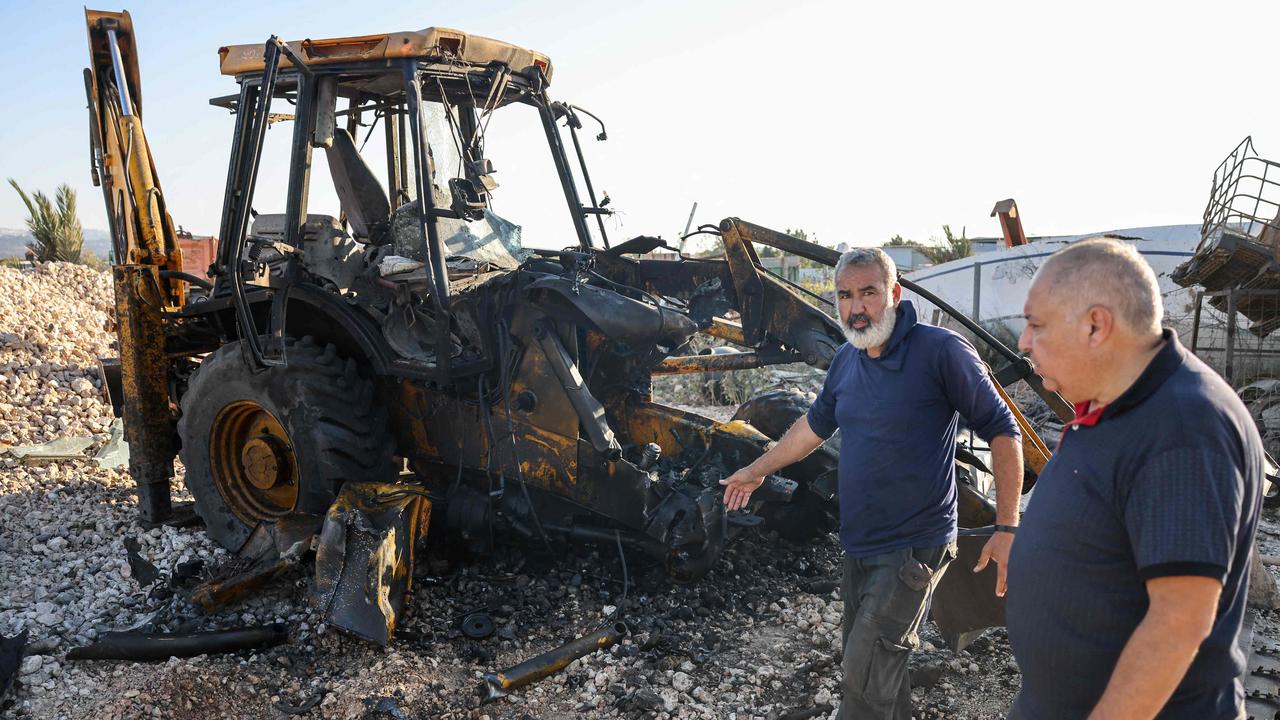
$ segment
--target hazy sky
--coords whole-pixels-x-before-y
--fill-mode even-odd
[[[174,221],[198,233],[217,234],[232,118],[206,101],[236,91],[235,82],[218,74],[216,50],[223,44],[262,42],[273,33],[295,40],[447,26],[512,42],[550,54],[555,68],[551,94],[591,110],[608,122],[609,142],[586,144],[596,188],[607,190],[622,214],[609,232],[616,239],[645,233],[676,237],[697,200],[697,224],[736,215],[775,228],[802,227],[825,243],[877,244],[897,233],[919,239],[940,236],[944,222],[978,236],[1000,233],[990,207],[1005,196],[1017,198],[1029,234],[1065,234],[1130,226],[1199,222],[1216,163],[1251,132],[1262,153],[1280,157],[1280,104],[1271,31],[1280,26],[1280,2],[1197,4],[1193,10],[1169,2],[721,2],[567,3],[254,1],[136,2],[129,5],[140,44],[145,125]],[[6,115],[0,126],[0,178],[14,177],[30,191],[68,182],[79,191],[84,226],[105,228],[101,194],[90,183],[82,69],[88,60],[81,3],[0,0],[0,63]],[[567,213],[531,112],[495,119],[489,149],[500,183],[494,207],[524,228],[529,244],[558,246],[573,242]],[[21,227],[25,214],[14,191],[0,186],[0,227]],[[285,128],[267,139],[287,143]]]

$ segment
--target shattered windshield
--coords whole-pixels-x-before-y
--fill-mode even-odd
[[[437,220],[438,232],[450,255],[463,256],[479,262],[488,262],[498,267],[514,268],[529,254],[521,244],[521,226],[494,213],[491,208],[486,207],[481,220],[465,220],[442,218]],[[449,181],[467,178],[463,157],[465,139],[457,118],[458,108],[446,109],[443,103],[427,102],[426,123],[426,134],[435,169],[432,186],[433,202],[437,207],[449,207],[452,203]]]

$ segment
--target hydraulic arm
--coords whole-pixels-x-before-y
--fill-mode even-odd
[[[185,285],[173,275],[182,271],[180,252],[143,129],[136,41],[129,14],[85,10],[92,66],[84,71],[90,118],[92,178],[102,187],[113,240],[113,274],[122,389],[125,438],[130,444],[130,473],[137,484],[141,516],[145,522],[160,522],[170,515],[169,483],[172,477],[175,448],[165,347],[164,316],[181,305]]]

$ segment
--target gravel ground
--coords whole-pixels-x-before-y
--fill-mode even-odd
[[[32,635],[17,683],[0,715],[15,718],[401,718],[574,718],[578,717],[745,718],[776,720],[814,708],[827,717],[838,698],[836,648],[842,606],[833,590],[840,559],[834,537],[805,548],[757,534],[740,535],[708,577],[694,586],[671,585],[660,569],[628,555],[630,585],[623,599],[621,564],[612,548],[577,547],[550,557],[518,547],[484,558],[465,558],[441,543],[421,562],[410,609],[391,648],[383,650],[328,629],[308,601],[310,577],[300,568],[255,597],[224,612],[206,616],[186,600],[193,580],[176,578],[178,565],[201,561],[205,577],[231,559],[197,528],[144,530],[135,523],[131,481],[122,469],[103,469],[87,458],[28,467],[2,451],[9,447],[81,435],[95,438],[87,456],[106,443],[111,419],[96,384],[95,358],[113,353],[107,324],[111,297],[108,277],[83,267],[58,264],[23,272],[0,267],[0,538],[0,634],[11,637],[26,628]],[[949,652],[928,623],[922,631],[923,649],[911,658],[919,718],[1002,718],[1019,681],[1003,631],[991,632],[960,655]],[[186,631],[280,622],[290,627],[289,643],[266,651],[150,663],[65,661],[66,650],[115,628]],[[636,629],[620,646],[576,662],[565,671],[491,705],[479,706],[476,686],[482,673],[514,664],[622,616]],[[490,639],[470,641],[456,627],[461,613],[487,607],[499,629]],[[134,537],[162,577],[149,587],[140,587],[126,559],[124,539]],[[1275,553],[1280,537],[1273,515],[1263,551]]]

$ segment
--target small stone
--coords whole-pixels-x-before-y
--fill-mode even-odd
[[[45,657],[38,655],[24,657],[21,663],[19,672],[20,676],[29,676],[39,672],[44,662]]]
[[[672,688],[679,692],[688,692],[693,688],[694,684],[693,679],[687,673],[680,671],[674,673],[671,679],[671,684]]]
[[[832,694],[829,689],[824,687],[819,689],[815,694],[814,699],[814,704],[820,706],[830,706],[832,703]]]
[[[664,698],[651,688],[646,687],[639,690],[632,696],[632,699],[640,709],[656,710],[664,707]]]

